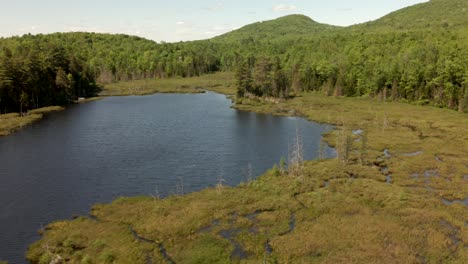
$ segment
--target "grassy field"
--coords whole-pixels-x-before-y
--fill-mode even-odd
[[[46,107],[37,109],[30,111],[25,115],[21,116],[17,113],[4,114],[0,115],[0,136],[4,136],[8,135],[21,128],[38,120],[42,119],[43,115],[51,112],[60,111],[64,109],[58,106],[52,106],[50,107]]]
[[[237,101],[235,107],[240,110],[274,114],[302,116],[308,119],[336,125],[336,129],[323,137],[329,144],[336,147],[339,154],[337,159],[306,161],[294,175],[278,165],[255,180],[233,187],[219,186],[183,196],[121,198],[112,203],[93,206],[91,216],[52,223],[44,230],[42,239],[30,247],[26,256],[32,263],[48,263],[52,260],[62,259],[72,263],[467,263],[468,253],[468,115],[449,110],[398,103],[386,103],[368,99],[327,97],[317,93],[307,93],[286,101],[253,99]],[[223,88],[223,81],[217,81],[214,74],[210,79],[227,93],[233,93],[232,85]]]
[[[198,77],[184,78],[156,79],[146,79],[133,81],[113,83],[104,86],[99,96],[116,96],[139,95],[145,95],[157,93],[200,93],[207,89],[213,90],[222,93],[229,93],[234,90],[233,77],[233,73],[218,73],[214,74],[209,74]]]

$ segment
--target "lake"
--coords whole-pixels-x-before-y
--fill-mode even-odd
[[[229,185],[235,185],[261,174],[287,156],[298,130],[302,138],[306,159],[317,158],[322,133],[328,131],[332,127],[307,121],[301,118],[278,117],[234,110],[230,108],[231,102],[224,95],[208,92],[203,94],[158,94],[147,96],[112,97],[99,101],[69,107],[65,111],[51,114],[40,121],[10,136],[0,138],[0,259],[15,263],[25,263],[24,254],[28,245],[39,239],[38,230],[55,220],[68,219],[76,215],[86,215],[94,203],[107,203],[120,196],[153,195],[165,196],[196,191],[214,185],[221,181]],[[335,156],[334,150],[326,147],[326,156]]]

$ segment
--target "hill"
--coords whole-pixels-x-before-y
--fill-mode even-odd
[[[391,13],[377,20],[350,27],[356,30],[388,31],[395,30],[438,30],[442,29],[447,30],[462,30],[467,31],[468,7],[468,1],[462,0],[431,0],[431,1],[404,8]]]
[[[250,40],[254,40],[258,41],[261,40],[270,41],[281,38],[292,38],[303,37],[308,35],[327,32],[331,32],[340,28],[340,27],[319,23],[304,15],[290,15],[282,17],[273,20],[257,22],[214,38],[213,41],[228,41],[232,42]]]
[[[467,2],[462,0],[433,0],[428,2],[399,10],[375,21],[344,28],[318,23],[304,15],[291,15],[268,21],[254,23],[209,40],[174,43],[159,43],[134,36],[87,33],[61,33],[0,39],[0,109],[7,112],[20,110],[23,104],[26,108],[34,108],[71,100],[75,97],[89,95],[89,89],[82,89],[82,85],[93,87],[95,82],[99,84],[147,78],[188,77],[219,71],[234,71],[245,65],[251,73],[254,86],[249,89],[259,95],[279,95],[270,89],[273,84],[273,63],[276,63],[276,74],[283,76],[283,94],[320,90],[327,94],[350,96],[367,96],[415,102],[445,107],[463,109],[468,81],[468,29]],[[61,90],[60,100],[47,98],[61,86],[73,85],[68,92]],[[61,56],[67,59],[56,65],[53,61],[61,57],[49,53],[55,49],[61,50]],[[84,82],[67,81],[64,77],[72,74],[73,78],[81,80],[80,71],[85,75]],[[261,81],[260,72],[269,78]],[[32,58],[31,54],[39,54],[39,58]],[[25,73],[29,73],[35,78],[28,78]],[[41,73],[48,78],[40,79]],[[40,83],[39,79],[49,81]],[[45,62],[39,64],[33,61]]]

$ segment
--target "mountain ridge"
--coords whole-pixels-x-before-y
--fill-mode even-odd
[[[458,29],[463,30],[468,23],[468,1],[460,0],[430,0],[430,1],[402,8],[389,13],[375,20],[347,26],[339,26],[317,22],[312,18],[304,14],[292,14],[279,17],[274,19],[259,21],[245,25],[238,29],[227,32],[211,38],[198,40],[170,42],[161,42],[164,43],[175,43],[208,41],[229,40],[254,38],[261,39],[274,33],[280,37],[284,36],[297,37],[303,37],[311,34],[337,32],[340,30],[361,31],[373,32],[377,31],[400,30],[427,30],[428,28],[435,29]],[[35,35],[46,35],[76,33],[106,35],[121,36],[125,38],[129,37],[155,41],[144,37],[117,33],[77,32],[56,32],[47,34],[40,33]],[[0,37],[0,40],[5,39],[21,37],[22,36],[14,36],[10,37]],[[30,34],[24,34],[23,36],[32,35]]]
[[[468,9],[468,2],[464,0],[433,0],[429,2],[402,9],[377,20],[349,27],[340,27],[319,23],[304,15],[290,15],[267,21],[257,22],[214,38],[205,40],[171,43],[159,43],[139,37],[124,35],[89,33],[58,33],[46,35],[27,35],[0,40],[0,88],[6,98],[0,103],[8,106],[3,109],[20,109],[21,94],[14,87],[23,87],[26,99],[37,98],[37,94],[44,92],[35,88],[35,80],[41,80],[41,74],[47,74],[50,81],[48,89],[54,90],[58,83],[70,90],[79,90],[81,85],[73,80],[81,78],[78,73],[80,69],[87,72],[90,80],[101,84],[146,78],[189,77],[219,71],[234,71],[247,60],[251,72],[260,71],[261,60],[268,71],[273,61],[278,61],[276,69],[282,68],[295,91],[324,89],[326,85],[329,93],[338,85],[337,94],[352,96],[374,96],[394,90],[392,98],[425,103],[429,100],[434,100],[436,105],[443,107],[456,108],[464,93],[464,86],[468,85],[468,16],[463,16]],[[44,68],[31,80],[20,73],[27,72],[31,75],[39,66]],[[40,102],[36,99],[28,105],[41,106],[51,101]],[[71,71],[77,76],[66,80]],[[57,58],[62,58],[59,64],[51,63]],[[81,69],[75,65],[77,61],[83,64]],[[56,77],[61,67],[60,78]],[[74,58],[69,63],[66,58]],[[66,92],[60,98],[66,98]],[[429,19],[432,24],[425,24]]]
[[[353,29],[378,30],[416,30],[439,29],[462,29],[467,26],[468,18],[468,1],[462,0],[432,0],[430,1],[410,6],[394,11],[378,19],[355,25],[348,27]]]
[[[322,33],[328,31],[334,31],[343,27],[320,23],[305,15],[301,14],[293,14],[280,17],[275,19],[257,22],[246,25],[238,29],[212,38],[211,40],[228,39],[241,38],[239,39],[254,38],[260,39],[273,33],[279,36],[302,36],[306,34]]]

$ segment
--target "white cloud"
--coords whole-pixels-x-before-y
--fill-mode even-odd
[[[291,12],[297,9],[297,7],[293,5],[279,4],[280,5],[273,6],[273,11],[278,12]]]
[[[176,22],[176,25],[183,25],[186,23],[183,21],[180,21]]]

